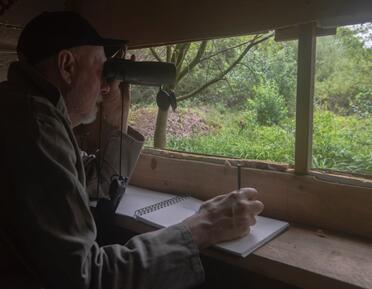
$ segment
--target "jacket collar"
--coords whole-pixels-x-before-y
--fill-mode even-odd
[[[63,98],[58,88],[52,84],[39,72],[33,67],[29,64],[24,62],[18,61],[10,64],[8,72],[8,79],[9,83],[14,84],[17,88],[21,90],[25,93],[29,95],[35,96],[42,97],[46,99],[55,106],[57,110],[65,116],[70,123],[70,120],[68,115],[66,106]]]

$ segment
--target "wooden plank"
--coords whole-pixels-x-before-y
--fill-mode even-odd
[[[316,21],[324,27],[359,23],[372,20],[372,2],[368,0],[300,0],[296,1],[290,0],[279,1],[273,0],[232,0],[227,3],[223,1],[206,0],[200,1],[179,1],[169,0],[147,1],[125,1],[113,0],[109,1],[89,0],[70,1],[70,8],[79,12],[95,24],[100,33],[107,36],[128,39],[131,48],[161,45],[161,44],[241,35],[255,33],[295,25],[312,21]],[[97,13],[97,11],[107,11],[107,13]]]
[[[210,255],[229,263],[229,264],[239,266],[264,275],[305,289],[324,288],[372,288],[372,242],[360,239],[351,238],[347,236],[334,234],[327,232],[323,232],[319,233],[316,229],[292,225],[289,230],[253,253],[254,254],[245,259],[238,258],[212,250],[208,252]]]
[[[345,232],[361,236],[372,238],[372,227],[369,222],[372,218],[372,182],[367,180],[359,185],[348,185],[330,180],[323,180],[311,175],[302,176],[289,172],[283,172],[246,168],[242,168],[242,186],[256,187],[260,193],[260,198],[265,204],[264,214],[267,216],[341,232]],[[143,187],[171,193],[190,193],[199,198],[205,200],[220,194],[236,189],[236,169],[224,161],[220,163],[208,163],[205,158],[203,161],[180,159],[143,153],[140,158],[130,183]]]
[[[11,51],[0,51],[0,81],[2,81],[6,80],[8,71],[9,64],[12,62],[17,60],[17,57],[15,52]]]
[[[315,23],[307,23],[299,26],[298,59],[297,82],[296,115],[295,160],[295,172],[299,174],[307,174],[311,167],[312,157],[312,146],[313,124],[313,104],[314,86],[315,64],[316,34],[316,28]]]
[[[267,169],[277,171],[287,171],[290,167],[288,164],[275,162],[256,160],[239,159],[209,155],[194,153],[190,153],[172,150],[164,150],[160,149],[144,148],[143,151],[145,153],[149,153],[153,155],[162,156],[173,158],[182,159],[201,161],[206,161],[210,163],[223,164],[231,167],[235,167],[239,164],[246,168]]]
[[[21,28],[15,26],[2,24],[0,22],[0,50],[4,51],[15,51],[16,49],[17,42],[21,31]]]
[[[299,25],[298,27],[297,25],[292,27],[282,28],[275,30],[275,41],[279,42],[282,41],[298,40],[300,31],[299,30]],[[316,27],[316,35],[317,37],[322,36],[335,35],[337,31],[336,27],[328,28]]]
[[[246,258],[242,258],[213,249],[206,249],[201,253],[236,267],[237,266],[286,283],[306,289],[323,288],[352,289],[357,288],[372,288],[372,242],[367,240],[355,238],[345,235],[324,231],[320,231],[315,228],[301,226],[292,224],[288,230],[257,250]],[[117,216],[115,222],[117,226],[139,233],[144,233],[154,229],[127,216]]]

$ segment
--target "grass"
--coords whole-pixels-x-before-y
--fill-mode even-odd
[[[294,164],[294,142],[295,124],[293,119],[285,119],[280,125],[268,126],[259,126],[247,112],[229,112],[221,113],[216,110],[205,114],[206,122],[220,128],[212,130],[208,135],[196,135],[186,138],[172,137],[168,139],[168,148],[176,150],[248,159],[267,160]],[[372,117],[364,118],[339,116],[327,111],[316,111],[314,117],[313,164],[313,168],[347,171],[355,173],[372,174]]]

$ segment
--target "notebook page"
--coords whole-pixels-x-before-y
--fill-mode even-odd
[[[245,257],[259,247],[286,229],[290,225],[286,222],[282,221],[260,216],[256,216],[256,224],[253,226],[251,226],[251,230],[249,234],[239,239],[218,244],[217,247],[223,250]]]
[[[175,196],[171,194],[162,193],[129,185],[128,185],[121,201],[117,209],[116,213],[120,215],[131,216],[129,217],[134,217],[135,211],[147,206],[155,204],[169,199]]]
[[[182,207],[182,206],[173,205],[168,207],[141,215],[137,215],[137,219],[143,222],[148,224],[159,228],[164,227],[168,227],[176,224],[181,222],[188,217],[194,214],[195,212],[194,210]]]

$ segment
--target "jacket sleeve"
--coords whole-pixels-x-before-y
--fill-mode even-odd
[[[91,200],[94,200],[100,198],[107,198],[110,184],[111,176],[116,175],[120,173],[119,169],[121,164],[121,176],[130,178],[133,172],[144,142],[144,137],[137,131],[131,127],[128,127],[128,132],[121,135],[123,136],[122,145],[120,141],[121,136],[120,132],[109,125],[105,123],[103,124],[102,149],[95,155],[84,155],[82,156],[86,173],[86,185],[88,194]],[[100,175],[99,180],[99,191],[97,192],[98,175]],[[122,151],[121,162],[120,161],[120,146]]]
[[[80,160],[76,153],[76,148],[63,123],[47,115],[37,117],[28,133],[18,140],[23,142],[13,146],[14,160],[9,168],[15,197],[14,208],[15,217],[10,219],[9,224],[12,229],[12,237],[30,266],[36,271],[46,288],[69,289],[90,288],[97,289],[126,288],[188,288],[203,281],[203,271],[198,254],[198,250],[192,240],[190,232],[181,224],[165,229],[133,237],[125,246],[117,245],[99,247],[95,241],[96,229],[88,204],[88,198],[83,184],[79,181],[76,165]],[[22,175],[22,179],[16,178]]]

